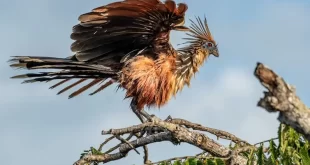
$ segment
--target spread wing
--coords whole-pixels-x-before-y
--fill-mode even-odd
[[[159,0],[127,0],[113,3],[93,9],[91,12],[81,15],[79,18],[80,23],[74,26],[71,38],[76,41],[71,46],[71,50],[76,54],[72,57],[80,61],[99,63],[105,62],[109,64],[116,64],[122,62],[141,51],[151,48],[158,39],[169,41],[169,31],[175,29],[183,29],[179,25],[184,23],[184,16],[188,5],[181,3],[177,5],[174,1],[170,0],[165,1],[164,3]]]

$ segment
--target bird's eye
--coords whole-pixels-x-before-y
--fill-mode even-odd
[[[205,43],[203,47],[206,49],[214,48],[212,47],[214,46],[213,43],[209,42],[207,43]]]

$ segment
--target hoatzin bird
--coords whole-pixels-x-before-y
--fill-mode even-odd
[[[184,85],[189,85],[191,78],[208,57],[210,55],[219,56],[217,45],[208,27],[206,19],[202,20],[197,16],[196,22],[192,21],[190,28],[184,27],[185,18],[185,14],[188,8],[186,4],[182,3],[177,4],[172,0],[166,0],[164,3],[159,0],[126,0],[108,4],[94,9],[90,12],[79,16],[80,23],[74,26],[71,34],[71,38],[75,42],[70,46],[75,55],[65,58],[37,56],[15,56],[9,61],[13,62],[10,67],[25,68],[30,70],[37,69],[57,69],[60,71],[56,71],[23,74],[11,78],[33,78],[25,81],[23,83],[44,82],[58,79],[61,81],[50,88],[53,88],[63,85],[70,80],[76,79],[77,81],[67,86],[58,93],[62,93],[90,79],[88,84],[80,88],[69,96],[69,99],[80,94],[96,84],[102,85],[90,95],[95,94],[114,83],[118,83],[119,87],[126,90],[126,98],[131,98],[131,107],[141,120],[142,116],[149,118],[148,114],[143,110],[145,106],[150,107],[152,106],[159,107],[167,103],[172,96],[182,89]],[[173,48],[169,41],[169,35],[171,30],[187,31],[186,46],[177,50]]]

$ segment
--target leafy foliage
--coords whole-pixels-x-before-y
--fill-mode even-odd
[[[289,126],[282,124],[280,124],[278,131],[278,138],[263,142],[257,145],[255,150],[253,147],[251,150],[242,153],[248,160],[247,165],[251,165],[255,164],[260,165],[310,165],[310,145],[308,141],[301,134],[297,133],[294,129]],[[178,160],[173,162],[168,162],[158,165],[225,165],[225,161],[220,159],[210,158],[200,159],[196,159],[190,158],[192,159],[187,159],[183,161]],[[229,148],[233,150],[241,147],[237,144],[234,145],[230,144]]]
[[[167,162],[159,164],[160,165],[225,165],[225,162],[221,159],[216,159],[210,158],[200,159],[190,158],[183,161],[179,160],[177,160],[173,162]],[[165,164],[166,163],[168,164]]]
[[[89,154],[95,155],[99,155],[104,154],[93,147],[89,147],[91,148],[88,150],[84,150],[83,154],[82,152],[80,158],[81,158],[86,155]],[[99,162],[93,162],[92,165],[99,165]],[[85,165],[89,165],[91,164],[87,164]]]
[[[310,151],[309,142],[301,134],[297,133],[294,129],[289,126],[282,124],[280,124],[278,131],[278,143],[277,145],[274,139],[268,141],[269,146],[265,148],[263,143],[261,143],[256,151],[253,150],[248,152],[244,155],[250,155],[247,156],[248,160],[248,165],[253,164],[254,161],[259,165],[306,165],[310,164]]]

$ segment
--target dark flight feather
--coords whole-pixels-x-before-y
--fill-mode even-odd
[[[50,87],[50,89],[53,89],[60,85],[64,84],[64,83],[69,81],[72,79],[66,79],[64,80],[63,80],[57,83]]]
[[[157,0],[125,0],[125,1],[113,3],[93,9],[92,11],[81,15],[78,19],[82,22],[73,28],[73,32],[70,37],[75,40],[70,49],[75,52],[75,58],[81,61],[94,61],[107,56],[112,56],[109,54],[119,54],[118,58],[115,59],[115,63],[120,63],[122,57],[135,50],[140,50],[152,45],[157,37],[162,33],[168,33],[174,25],[179,23],[184,18],[184,14],[187,9],[186,4],[179,4],[178,8],[174,1],[169,0],[164,3]],[[112,50],[110,51],[103,51],[99,52],[93,49],[96,48],[103,50]]]
[[[72,98],[80,94],[96,84],[103,80],[104,79],[96,79],[92,80],[92,81],[81,88],[69,95],[69,98]]]
[[[58,95],[68,90],[81,83],[87,80],[86,78],[83,78],[74,83],[66,87],[57,93]]]

